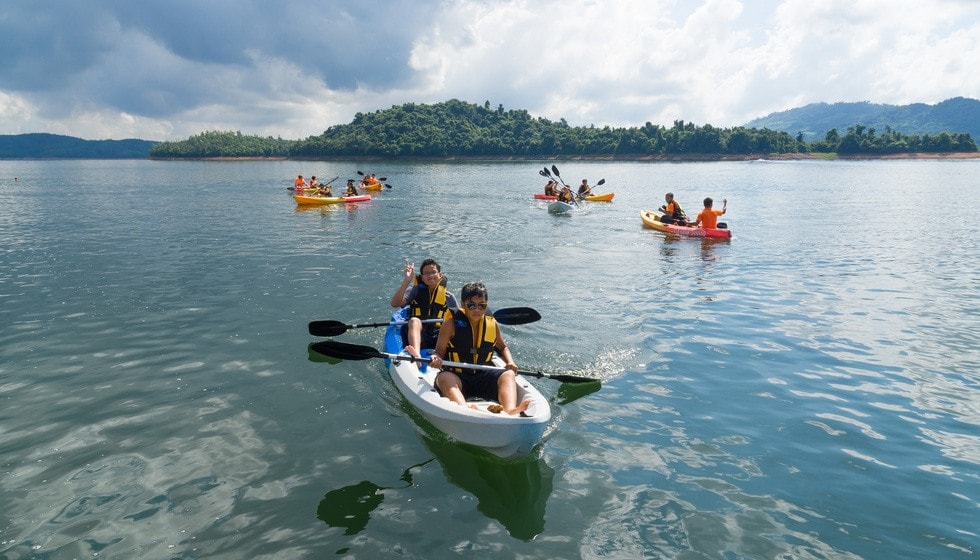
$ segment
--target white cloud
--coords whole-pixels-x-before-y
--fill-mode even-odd
[[[222,8],[221,32],[205,33],[193,3],[162,8],[154,3],[117,5],[94,3],[83,18],[90,32],[74,32],[68,18],[80,18],[78,10],[43,14],[52,33],[44,49],[21,49],[16,30],[0,27],[0,50],[18,55],[0,63],[0,133],[47,131],[86,137],[179,139],[207,130],[239,130],[243,133],[303,138],[367,112],[409,102],[437,102],[452,98],[528,110],[530,114],[577,125],[640,126],[647,121],[668,126],[675,120],[731,127],[763,115],[813,102],[862,101],[885,103],[938,102],[954,96],[980,97],[980,79],[973,63],[980,51],[980,2],[969,0],[823,0],[487,0],[421,0],[408,9],[398,1],[355,6],[341,1],[292,0],[282,6],[254,4],[240,10]],[[34,14],[28,0],[10,0],[22,20]],[[32,67],[45,65],[58,82],[29,75]]]

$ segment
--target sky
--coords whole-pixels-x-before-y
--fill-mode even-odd
[[[819,102],[936,103],[958,96],[980,99],[980,0],[149,0],[3,0],[0,4],[0,134],[44,132],[94,139],[182,140],[205,131],[228,131],[301,140],[364,114],[408,103],[436,103],[452,99],[528,111],[531,115],[576,126],[671,126],[675,120],[730,128],[772,113]]]

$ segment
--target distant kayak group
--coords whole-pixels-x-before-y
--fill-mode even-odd
[[[692,237],[731,239],[732,233],[725,222],[719,222],[718,218],[727,212],[727,199],[723,199],[722,209],[715,209],[712,198],[704,198],[704,208],[691,221],[672,193],[665,194],[665,203],[657,210],[642,210],[640,216],[644,227],[670,234]],[[292,187],[288,187],[297,205],[306,206],[364,202],[372,200],[370,193],[392,188],[385,177],[377,177],[375,173],[366,174],[358,170],[361,180],[349,179],[343,193],[334,194],[332,184],[339,176],[321,184],[314,175],[307,181],[302,174],[297,176]],[[583,179],[575,192],[563,180],[557,167],[553,165],[537,172],[548,180],[542,193],[533,194],[535,200],[547,201],[548,212],[554,214],[569,214],[577,208],[579,202],[613,202],[614,192],[595,193],[587,178]],[[600,179],[594,187],[605,185],[605,179]]]
[[[335,195],[333,191],[332,183],[340,177],[335,177],[324,183],[320,183],[315,176],[311,176],[308,182],[302,175],[297,175],[292,187],[287,188],[294,192],[293,197],[297,205],[321,205],[370,201],[372,196],[368,192],[379,192],[385,187],[391,189],[391,185],[384,182],[388,179],[384,177],[379,178],[374,174],[365,174],[360,171],[356,171],[362,178],[356,184],[354,179],[348,179],[343,193]]]
[[[731,239],[732,233],[724,222],[719,222],[718,218],[727,212],[727,199],[723,199],[723,205],[720,210],[713,208],[713,198],[704,198],[704,209],[698,213],[694,220],[690,220],[671,192],[665,194],[665,203],[657,210],[641,210],[641,220],[644,227],[672,234],[693,237]],[[537,173],[548,179],[543,192],[534,194],[534,199],[548,201],[548,212],[554,214],[566,214],[575,210],[579,201],[599,202],[600,201],[611,202],[614,196],[612,192],[600,194],[594,193],[587,179],[582,180],[577,192],[573,193],[571,187],[562,180],[557,166],[552,165],[550,169],[546,167]],[[600,186],[605,183],[605,179],[600,179],[595,186]]]

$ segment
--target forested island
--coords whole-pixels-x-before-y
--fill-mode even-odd
[[[406,104],[370,113],[357,113],[351,123],[329,127],[323,134],[300,140],[245,135],[238,132],[208,131],[183,141],[159,142],[149,152],[152,158],[224,158],[247,157],[284,158],[498,158],[529,159],[568,157],[623,159],[670,158],[720,159],[729,156],[754,156],[823,153],[843,156],[863,154],[873,155],[931,153],[977,152],[977,145],[969,133],[942,132],[936,135],[910,135],[886,128],[882,131],[856,124],[843,132],[832,128],[821,141],[805,142],[802,136],[764,128],[721,128],[676,120],[670,127],[648,123],[641,127],[572,127],[563,119],[556,122],[531,116],[526,110],[512,110],[451,100],[435,104]]]

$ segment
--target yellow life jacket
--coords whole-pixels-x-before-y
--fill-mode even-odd
[[[450,311],[447,307],[447,300],[446,279],[444,276],[434,291],[429,290],[428,286],[422,282],[421,277],[417,275],[415,281],[418,286],[415,298],[409,302],[409,316],[419,318],[420,320],[431,319],[439,319],[446,318]],[[438,330],[441,327],[441,323],[434,323],[431,328]]]
[[[482,321],[478,324],[475,332],[465,314],[462,310],[455,310],[452,317],[454,322],[455,330],[446,350],[446,359],[450,361],[484,365],[490,364],[494,354],[497,332],[497,325],[495,319],[489,314],[484,316]]]

